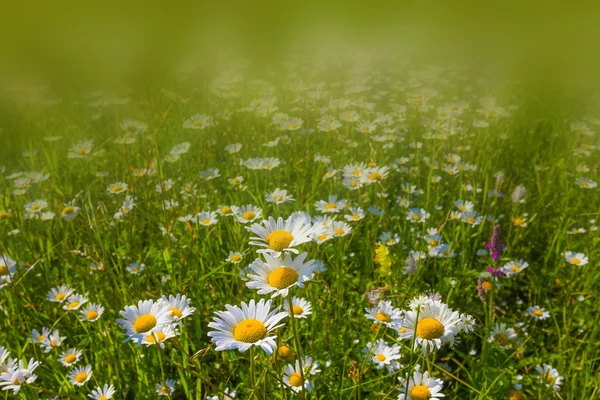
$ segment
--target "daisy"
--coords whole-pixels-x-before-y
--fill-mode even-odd
[[[312,314],[312,308],[310,302],[302,298],[294,297],[292,299],[292,311],[295,318],[301,318],[303,319]],[[283,308],[289,313],[290,312],[289,301],[285,299]]]
[[[212,322],[207,326],[216,330],[208,333],[208,335],[216,346],[217,351],[236,349],[243,353],[253,346],[259,346],[268,354],[272,354],[273,351],[277,349],[276,336],[268,336],[269,332],[283,325],[278,323],[288,315],[284,312],[279,312],[279,306],[271,311],[271,300],[266,300],[262,299],[257,303],[252,299],[248,304],[242,302],[241,307],[228,305],[225,306],[228,311],[218,311]]]
[[[278,204],[282,204],[286,202],[291,202],[295,201],[295,199],[287,194],[287,190],[278,188],[273,191],[274,192],[267,193],[265,194],[265,198],[267,202]]]
[[[336,237],[340,237],[345,236],[351,233],[352,231],[352,227],[345,222],[343,221],[334,221],[332,224],[331,228]]]
[[[190,300],[184,295],[178,294],[175,296],[171,295],[167,298],[164,294],[161,299],[164,305],[168,307],[171,312],[171,316],[174,322],[178,322],[182,319],[193,314],[196,310],[196,308],[190,306]]]
[[[594,181],[590,179],[584,178],[577,178],[575,182],[580,188],[591,189],[596,188],[598,184]]]
[[[381,242],[387,246],[391,246],[396,244],[400,242],[400,237],[397,233],[392,236],[392,232],[385,232],[380,235],[379,239]]]
[[[298,250],[294,248],[302,243],[311,242],[311,234],[316,230],[305,218],[290,217],[284,221],[280,216],[277,220],[271,217],[267,220],[263,220],[261,224],[255,222],[252,226],[245,228],[258,236],[252,237],[249,244],[266,248],[258,250],[258,253],[269,253],[278,258],[284,252],[292,252],[298,254]]]
[[[77,217],[79,211],[81,211],[79,207],[75,206],[75,199],[70,202],[65,204],[65,206],[61,214],[62,218],[66,221],[70,221]]]
[[[79,142],[71,147],[68,153],[68,158],[84,158],[92,152],[93,146],[93,140],[85,140]]]
[[[408,210],[406,218],[409,221],[413,223],[423,223],[429,218],[430,214],[426,211],[424,209],[412,208]]]
[[[217,213],[212,211],[208,211],[210,212],[201,212],[197,214],[194,218],[194,221],[200,225],[204,226],[208,226],[212,225],[217,224],[218,220]]]
[[[111,195],[115,195],[124,192],[128,190],[128,186],[126,183],[120,182],[116,182],[118,183],[111,184],[107,189],[107,190]]]
[[[140,300],[136,306],[126,306],[124,310],[120,311],[120,315],[125,319],[116,319],[120,325],[121,329],[125,329],[127,337],[125,341],[133,340],[139,345],[144,338],[154,332],[161,331],[165,325],[169,325],[172,321],[172,312],[167,305],[162,301],[147,300],[145,301]]]
[[[208,169],[199,173],[199,177],[201,181],[207,181],[220,177],[220,174],[218,169]]]
[[[230,154],[234,154],[239,152],[241,150],[242,146],[242,144],[240,143],[236,143],[234,144],[230,144],[226,146],[225,147],[225,151],[226,151]]]
[[[378,369],[386,368],[389,373],[392,373],[400,368],[400,364],[397,360],[401,358],[400,353],[400,346],[396,344],[390,347],[384,340],[380,339],[373,343],[369,342],[363,350],[363,354],[367,357],[371,358],[372,362],[376,365]]]
[[[25,368],[25,362],[19,360],[17,366],[16,361],[13,366],[9,368],[4,373],[0,374],[0,386],[3,386],[2,390],[13,390],[13,395],[17,395],[23,385],[32,383],[37,379],[37,375],[33,374],[33,372],[40,364],[40,362],[36,361],[32,357]]]
[[[381,300],[375,307],[371,308],[365,308],[366,314],[365,316],[375,324],[382,324],[388,327],[394,327],[398,325],[401,321],[403,317],[403,314],[401,310],[393,307],[391,301]]]
[[[9,257],[5,255],[0,254],[0,277],[5,276],[9,276],[13,275],[16,271],[17,267],[17,263]]]
[[[50,329],[44,327],[43,326],[41,334],[38,330],[34,329],[32,331],[31,338],[35,344],[36,343],[40,344],[43,342],[49,337],[51,333]]]
[[[544,320],[549,318],[550,317],[550,313],[543,308],[542,308],[538,306],[532,306],[527,309],[526,314],[531,317],[535,318],[537,320]]]
[[[230,251],[228,258],[226,260],[227,262],[231,262],[232,263],[237,264],[241,262],[243,258],[243,254],[239,252],[236,252]]]
[[[88,365],[84,367],[78,367],[72,370],[69,374],[70,381],[73,385],[78,386],[82,386],[88,381],[89,381],[92,375],[91,367],[92,366]]]
[[[368,168],[361,174],[360,178],[364,183],[369,184],[380,182],[388,176],[389,171],[389,167],[384,166],[382,167],[374,167]]]
[[[64,310],[68,310],[68,311],[80,309],[79,308],[88,301],[88,299],[82,295],[78,294],[74,294],[70,296],[69,296],[67,300],[65,305],[63,307]]]
[[[589,260],[587,256],[584,254],[569,251],[565,253],[565,257],[566,261],[572,265],[577,265],[582,266],[588,264]]]
[[[42,347],[44,348],[44,352],[47,353],[56,348],[60,347],[62,343],[66,337],[61,337],[58,330],[55,330],[41,342]]]
[[[167,380],[160,383],[156,384],[156,393],[160,396],[169,396],[174,393],[175,389],[175,380],[169,379],[167,379]]]
[[[275,291],[271,297],[275,297],[279,295],[286,297],[290,288],[297,286],[303,288],[306,281],[310,280],[317,268],[315,260],[304,262],[308,255],[305,251],[294,259],[289,253],[285,253],[284,258],[280,258],[274,257],[267,253],[264,254],[266,262],[258,258],[249,266],[253,273],[247,275],[250,280],[246,285],[249,289],[258,289],[258,294],[268,294]]]
[[[103,306],[92,303],[88,303],[85,307],[80,310],[80,315],[79,319],[82,321],[93,322],[97,321],[103,313],[105,309]]]
[[[514,261],[509,262],[502,267],[502,271],[505,275],[509,277],[518,274],[528,267],[528,263],[521,259],[520,260]]]
[[[261,217],[262,213],[262,209],[259,208],[253,205],[248,204],[248,205],[243,206],[236,209],[234,214],[238,222],[245,224],[253,221]]]
[[[315,203],[316,210],[323,213],[338,213],[342,209],[346,208],[346,200],[337,200],[337,195],[330,195],[327,201],[323,200],[320,200]]]
[[[219,206],[216,212],[221,215],[224,216],[234,216],[237,208],[236,206],[220,205]]]
[[[459,331],[458,325],[460,321],[459,313],[450,309],[447,305],[436,300],[429,300],[423,302],[420,307],[414,307],[409,311],[405,311],[405,318],[400,324],[400,328],[405,328],[403,339],[414,340],[415,348],[421,345],[424,356],[435,348],[439,349],[443,344],[448,343],[452,346],[455,337]]]
[[[503,323],[496,323],[490,332],[490,337],[486,340],[490,343],[494,343],[502,349],[507,349],[511,347],[510,341],[516,339],[518,336],[514,328],[507,328],[507,325]]]
[[[422,373],[417,370],[414,371],[413,375],[406,378],[398,377],[401,385],[399,389],[401,393],[398,397],[399,400],[426,400],[446,397],[441,392],[443,385],[443,381],[429,377],[428,371]]]
[[[148,346],[154,345],[158,343],[160,347],[164,349],[164,342],[169,339],[174,337],[178,334],[172,326],[168,325],[167,326],[163,326],[161,330],[157,330],[147,335],[142,338],[142,343]]]
[[[69,367],[77,363],[82,355],[82,351],[75,348],[71,348],[61,354],[59,360],[64,367]]]
[[[127,268],[127,271],[131,274],[138,274],[143,271],[144,271],[145,267],[145,264],[137,262],[133,262],[135,263],[131,263]]]
[[[40,199],[35,201],[28,203],[24,206],[27,213],[34,214],[41,213],[48,205],[47,201],[45,200]]]
[[[556,392],[560,391],[563,381],[563,377],[559,375],[558,371],[549,364],[543,364],[542,366],[538,365],[535,369],[539,374],[539,380],[543,383],[548,387],[552,387],[552,389]]]
[[[360,220],[364,218],[365,214],[363,209],[361,208],[350,208],[350,214],[344,216],[348,222],[355,222]]]
[[[113,396],[115,392],[115,389],[113,385],[111,385],[105,384],[102,388],[100,387],[96,387],[96,389],[91,391],[93,392],[87,396],[93,400],[107,400],[112,399]]]
[[[469,211],[473,209],[474,205],[473,203],[469,201],[458,200],[454,202],[454,204],[458,209],[461,212],[465,212]]]
[[[295,365],[288,364],[284,369],[283,383],[297,393],[303,390],[310,391],[312,390],[312,384],[309,377],[322,371],[319,368],[319,362],[313,361],[311,357],[305,356],[301,367],[299,360],[296,360]]]

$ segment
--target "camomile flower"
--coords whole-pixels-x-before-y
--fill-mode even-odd
[[[590,179],[584,178],[577,178],[575,182],[580,188],[588,189],[592,189],[597,187],[598,186],[597,182],[594,181]]]
[[[543,308],[540,307],[536,305],[537,306],[532,306],[527,309],[526,314],[531,317],[535,318],[537,320],[544,320],[549,318],[550,317],[550,313]]]
[[[17,268],[17,263],[9,257],[5,255],[0,254],[0,277],[7,276],[11,276],[16,272]]]
[[[334,221],[332,224],[331,229],[336,237],[340,237],[345,236],[351,233],[352,232],[352,228],[350,225],[343,221]]]
[[[167,305],[162,301],[146,300],[144,301],[140,300],[136,306],[126,306],[124,310],[120,311],[120,315],[125,319],[116,319],[120,326],[124,330],[127,337],[125,341],[133,340],[139,345],[144,338],[154,332],[161,331],[165,325],[169,325],[173,320],[171,316],[172,312]]]
[[[137,134],[145,132],[147,130],[148,126],[147,124],[140,121],[133,120],[127,119],[129,120],[124,120],[120,122],[120,128],[124,131],[130,134]]]
[[[271,192],[266,192],[265,197],[266,201],[271,203],[278,204],[282,204],[288,202],[292,202],[296,200],[291,196],[287,194],[287,190],[278,188]]]
[[[17,395],[23,385],[34,383],[38,376],[32,373],[41,363],[31,358],[26,366],[22,360],[18,360],[18,364],[14,363],[12,367],[8,368],[6,372],[0,374],[0,386],[2,386],[2,390],[13,390],[13,395]]]
[[[405,329],[402,339],[414,340],[415,348],[421,345],[424,355],[432,351],[436,348],[441,348],[443,344],[448,343],[452,346],[455,337],[459,331],[459,327],[460,317],[458,312],[452,310],[445,304],[435,300],[425,301],[421,306],[419,311],[415,308],[409,311],[406,311],[404,320],[400,322],[400,327]]]
[[[289,253],[285,253],[284,258],[273,257],[268,253],[264,253],[265,261],[258,258],[248,267],[254,272],[247,275],[250,280],[246,285],[249,289],[258,289],[258,294],[268,294],[274,292],[271,297],[275,297],[279,295],[286,297],[290,288],[294,286],[304,287],[304,282],[310,280],[317,269],[315,260],[305,261],[309,253],[304,252],[293,259]]]
[[[349,208],[350,214],[344,216],[348,222],[355,222],[360,220],[364,218],[365,214],[363,209],[361,208]]]
[[[41,213],[48,205],[47,201],[42,199],[40,199],[32,202],[28,203],[24,206],[27,213],[34,214]]]
[[[69,310],[67,311],[75,310],[79,309],[82,305],[88,302],[88,300],[85,296],[78,294],[73,294],[67,298],[66,303],[63,307],[64,310]]]
[[[572,265],[576,265],[581,266],[588,264],[589,261],[588,257],[584,254],[569,251],[565,253],[565,257],[566,261]]]
[[[239,252],[236,252],[230,251],[228,258],[227,257],[226,261],[229,262],[236,264],[240,263],[243,259],[243,254]]]
[[[174,393],[175,389],[175,385],[176,381],[171,379],[167,379],[167,380],[160,383],[156,384],[156,392],[158,396],[169,396]]]
[[[197,214],[194,218],[194,221],[198,224],[204,226],[208,226],[213,225],[218,223],[218,219],[217,214],[218,213],[211,211],[207,212],[201,212]]]
[[[493,343],[497,345],[502,349],[507,349],[511,347],[511,341],[517,338],[518,336],[514,328],[508,328],[506,324],[502,323],[496,323],[490,332],[490,337],[486,340],[490,343]]]
[[[82,351],[75,348],[71,348],[61,354],[59,358],[59,360],[63,366],[68,367],[69,367],[77,363],[82,355]]]
[[[241,352],[244,352],[253,346],[260,346],[267,354],[271,354],[277,349],[276,336],[269,336],[270,332],[284,324],[278,324],[282,319],[286,317],[287,313],[283,312],[279,312],[279,306],[271,311],[271,300],[266,300],[262,299],[257,303],[252,299],[248,304],[242,302],[241,307],[228,305],[225,306],[228,311],[218,311],[212,321],[207,326],[216,330],[208,333],[208,335],[216,346],[216,351],[230,350],[235,349]]]
[[[392,235],[392,233],[390,232],[384,232],[380,235],[379,239],[381,242],[387,246],[391,246],[399,243],[400,241],[400,237],[397,233]]]
[[[262,213],[262,209],[259,208],[253,205],[248,204],[244,206],[240,207],[235,210],[235,216],[238,222],[245,224],[253,221],[261,217]]]
[[[382,167],[369,167],[361,174],[360,178],[363,183],[370,184],[380,182],[384,179],[386,179],[390,169],[386,165]]]
[[[177,294],[176,296],[170,295],[168,297],[163,295],[161,299],[164,305],[168,307],[171,312],[171,317],[174,322],[178,322],[182,319],[193,314],[196,310],[196,308],[190,306],[190,301],[185,295]]]
[[[317,231],[316,229],[315,231],[311,237],[319,245],[327,241],[332,239],[336,236],[331,226],[321,226],[321,228]]]
[[[127,268],[127,271],[131,274],[138,274],[145,270],[145,264],[137,262],[133,262],[135,263],[131,263]]]
[[[86,322],[94,322],[98,320],[104,312],[105,308],[100,305],[92,303],[88,303],[85,307],[80,310],[80,315],[79,320]]]
[[[292,311],[295,318],[305,318],[312,313],[312,308],[310,302],[302,298],[294,297],[292,299]],[[283,307],[288,313],[290,312],[289,301],[285,299]]]
[[[116,183],[109,185],[108,189],[107,190],[111,195],[115,195],[124,192],[128,190],[128,186],[126,183],[120,182],[116,182]]]
[[[284,369],[283,383],[297,393],[303,390],[310,391],[312,390],[312,384],[309,378],[314,375],[320,372],[319,363],[308,356],[304,356],[302,367],[297,359],[294,365],[288,364]]]
[[[236,206],[223,205],[219,205],[218,209],[215,211],[219,214],[223,216],[234,216],[237,208]]]
[[[412,208],[408,210],[406,218],[409,221],[413,223],[423,223],[431,216],[428,212],[423,209],[413,208]]]
[[[338,200],[336,195],[330,195],[327,201],[323,200],[320,200],[315,203],[316,210],[323,213],[337,213],[346,207],[346,200]]]
[[[401,321],[403,317],[403,314],[401,310],[392,306],[391,301],[381,300],[375,307],[371,308],[365,308],[366,313],[368,313],[364,315],[375,324],[382,324],[388,327],[394,327],[398,325]]]
[[[43,343],[50,335],[51,334],[51,330],[47,328],[43,327],[41,334],[38,330],[34,329],[32,330],[31,337],[32,341],[39,344]]]
[[[234,154],[239,152],[241,150],[242,146],[242,144],[240,143],[236,143],[234,144],[230,144],[226,146],[225,147],[225,151],[226,151],[230,154]]]
[[[380,339],[373,343],[369,342],[363,350],[363,354],[367,357],[371,359],[378,369],[386,368],[389,373],[392,373],[400,368],[400,364],[397,360],[401,358],[400,351],[400,346],[396,344],[389,346],[384,340]]]
[[[169,339],[174,337],[178,334],[173,327],[174,326],[167,325],[163,326],[161,330],[157,330],[147,335],[142,338],[142,344],[149,346],[159,344],[164,350],[164,342]]]
[[[539,380],[543,383],[548,387],[552,387],[552,389],[556,392],[560,391],[563,381],[563,377],[559,375],[558,371],[549,364],[543,364],[542,366],[538,365],[535,369],[539,374]]]
[[[75,290],[65,285],[62,285],[57,287],[50,290],[46,296],[46,299],[52,302],[57,302],[61,303],[70,297]]]
[[[44,348],[44,352],[47,353],[51,351],[56,348],[60,347],[62,343],[66,337],[61,337],[58,330],[55,330],[41,342],[42,347]]]
[[[292,252],[298,254],[298,250],[294,248],[301,244],[311,241],[311,236],[315,230],[311,223],[304,218],[294,217],[290,217],[284,221],[280,216],[276,221],[272,216],[267,220],[263,220],[260,224],[255,222],[252,226],[245,228],[259,236],[251,237],[250,245],[259,246],[265,248],[258,250],[258,253],[269,253],[278,258],[284,252]]]
[[[471,210],[474,208],[474,204],[470,201],[468,201],[458,200],[454,202],[454,204],[458,209],[461,212],[466,212]]]
[[[72,370],[69,374],[69,379],[72,384],[76,386],[82,386],[89,381],[92,375],[91,367],[92,366],[88,365],[84,367],[78,367]]]
[[[80,209],[79,207],[75,206],[75,199],[70,202],[65,204],[65,206],[62,211],[61,215],[64,221],[70,221],[77,217],[78,213],[79,213]]]
[[[115,389],[113,385],[104,384],[104,386],[102,387],[97,387],[93,390],[91,394],[87,394],[89,395],[87,396],[93,400],[108,400],[112,399],[115,392]]]
[[[202,171],[199,173],[199,177],[201,181],[207,181],[220,177],[219,169],[214,168],[216,169],[209,168],[209,169]]]
[[[428,371],[422,373],[417,370],[414,371],[413,375],[406,378],[399,377],[400,385],[399,391],[402,393],[398,397],[399,400],[427,400],[445,397],[441,392],[443,385],[443,381],[430,377]]]
[[[528,267],[528,263],[522,259],[518,260],[509,262],[502,267],[502,272],[504,272],[506,276],[510,277],[511,276],[519,274],[521,272]]]

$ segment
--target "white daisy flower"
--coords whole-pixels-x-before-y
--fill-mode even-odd
[[[392,307],[391,301],[381,300],[375,307],[371,308],[365,308],[366,313],[368,313],[364,315],[375,324],[382,324],[392,328],[398,325],[401,321],[403,317],[403,313],[400,309]]]
[[[559,375],[559,372],[549,364],[543,364],[542,366],[538,365],[535,369],[539,374],[540,381],[548,387],[552,387],[552,389],[556,392],[560,391],[563,381],[563,377]]]
[[[98,320],[104,312],[105,308],[100,305],[92,303],[88,303],[85,307],[80,310],[80,315],[79,320],[86,322],[94,322]]]
[[[178,322],[182,319],[192,314],[196,311],[196,308],[190,306],[190,300],[184,295],[178,294],[175,296],[169,294],[169,297],[162,295],[161,301],[168,307],[171,312],[171,316],[174,322]]]
[[[400,368],[400,364],[397,360],[401,358],[400,351],[400,346],[396,344],[389,346],[384,340],[380,339],[373,343],[369,342],[363,350],[365,357],[371,358],[372,362],[376,365],[378,369],[386,368],[389,373],[392,373]]]
[[[253,205],[248,204],[239,208],[235,210],[235,216],[238,222],[245,224],[253,221],[261,217],[262,213],[262,209],[259,208]]]
[[[116,183],[109,185],[110,186],[106,189],[111,195],[115,195],[124,192],[128,190],[128,186],[126,183],[120,182],[116,182]]]
[[[507,349],[511,347],[511,341],[517,338],[518,336],[514,328],[508,328],[505,323],[496,323],[490,332],[490,337],[486,340],[490,343],[493,343],[497,345],[502,349]]]
[[[218,221],[217,213],[212,211],[208,211],[210,212],[201,212],[199,213],[195,216],[194,217],[193,221],[200,225],[204,226],[208,226],[216,224]]]
[[[302,298],[294,297],[292,299],[292,311],[295,318],[306,318],[307,316],[312,314],[312,308],[310,302]],[[290,312],[289,301],[285,299],[283,308],[289,313]]]
[[[283,383],[297,393],[303,390],[310,391],[312,390],[312,383],[309,378],[314,375],[320,372],[318,361],[313,361],[311,357],[305,356],[301,367],[300,363],[297,359],[294,365],[288,364],[284,369]]]
[[[61,214],[62,218],[66,221],[70,221],[77,217],[78,213],[79,213],[80,209],[79,207],[75,206],[75,199],[70,202],[65,204],[65,206]]]
[[[271,300],[266,300],[262,299],[257,303],[252,299],[248,304],[241,302],[241,308],[237,306],[225,305],[227,311],[218,311],[212,322],[207,326],[216,330],[208,333],[208,335],[216,346],[217,351],[236,349],[243,353],[252,346],[259,346],[268,354],[272,354],[273,351],[277,349],[276,336],[268,336],[271,331],[283,325],[278,323],[288,315],[284,312],[279,312],[279,306],[271,311]]]
[[[88,365],[84,367],[78,367],[72,370],[69,374],[69,379],[72,384],[76,386],[82,386],[89,381],[92,375],[91,367],[92,366]]]
[[[71,348],[61,354],[59,360],[63,366],[68,367],[69,367],[77,363],[82,355],[82,351],[75,348]]]
[[[399,400],[424,400],[435,399],[445,397],[441,392],[443,385],[443,381],[429,377],[428,370],[424,373],[419,372],[418,369],[413,373],[412,377],[403,378],[399,376],[400,386],[399,391],[402,392],[398,397]]]
[[[260,224],[255,222],[252,226],[245,228],[259,236],[251,237],[250,245],[265,247],[265,249],[258,250],[258,253],[269,253],[278,258],[284,252],[292,252],[298,254],[298,250],[294,248],[302,243],[311,242],[311,235],[316,229],[304,218],[290,217],[284,221],[280,216],[277,220],[271,217],[267,220],[263,220]]]
[[[157,330],[143,337],[142,343],[147,346],[155,345],[158,343],[160,347],[164,349],[164,342],[169,339],[175,337],[177,333],[174,328],[170,325],[165,325],[167,326],[163,326],[161,330]]]
[[[51,334],[51,330],[43,326],[41,334],[38,330],[34,329],[32,330],[31,337],[32,341],[39,344],[43,343],[50,335]]]
[[[266,201],[271,203],[278,204],[282,204],[286,202],[292,202],[296,200],[291,196],[287,194],[287,190],[278,188],[271,192],[266,192],[265,197]]]
[[[63,307],[63,309],[68,311],[75,310],[79,309],[82,305],[88,302],[88,300],[85,296],[78,294],[72,294],[67,298],[66,303]]]
[[[98,387],[93,390],[91,394],[87,394],[89,395],[87,396],[93,400],[111,400],[115,392],[115,389],[113,385],[104,384],[103,388],[99,387]]]
[[[147,300],[144,301],[140,300],[136,306],[126,306],[124,310],[120,311],[121,316],[125,319],[117,319],[117,321],[126,332],[127,337],[125,341],[133,340],[139,345],[144,338],[154,332],[161,331],[165,325],[169,325],[173,321],[168,305],[161,301]]]
[[[228,262],[230,262],[236,264],[240,263],[243,259],[243,254],[240,252],[236,252],[230,251],[229,255],[226,260]]]
[[[266,262],[258,258],[248,267],[254,272],[247,275],[250,280],[246,285],[249,289],[258,289],[258,294],[268,294],[274,292],[272,297],[281,296],[286,297],[290,288],[294,286],[303,287],[305,282],[311,279],[315,271],[318,269],[314,259],[304,263],[309,253],[305,252],[293,259],[289,253],[286,253],[283,258],[274,257],[267,253],[264,254]]]
[[[323,213],[337,213],[346,207],[347,203],[346,200],[338,200],[336,195],[330,195],[327,201],[323,200],[320,200],[315,203],[316,210]]]
[[[509,262],[502,267],[502,272],[504,272],[506,276],[510,277],[511,276],[519,274],[521,272],[528,267],[528,263],[522,259],[518,260]]]
[[[574,265],[582,266],[588,264],[589,260],[587,256],[583,253],[578,253],[569,251],[565,253],[565,258],[567,262],[573,265]]]
[[[176,381],[171,379],[167,379],[167,380],[160,383],[156,384],[156,391],[157,395],[162,396],[169,396],[174,393],[175,389],[175,385]]]
[[[26,367],[22,360],[19,359],[18,366],[15,361],[14,365],[5,372],[0,375],[0,386],[3,386],[1,390],[13,390],[13,395],[17,395],[23,385],[32,383],[37,379],[37,375],[33,374],[33,372],[40,364],[40,362],[36,361],[31,357]]]
[[[540,307],[536,305],[537,306],[532,306],[527,309],[526,314],[531,317],[535,318],[537,320],[544,320],[549,318],[550,317],[550,313],[543,308]]]

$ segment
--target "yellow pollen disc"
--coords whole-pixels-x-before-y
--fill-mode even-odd
[[[86,316],[87,320],[95,320],[98,316],[98,312],[94,311],[89,311]]]
[[[102,396],[97,399],[99,400],[108,400],[106,396]]]
[[[3,212],[5,211],[1,212],[0,213],[0,221],[6,220],[6,219],[10,218],[11,214],[7,212]]]
[[[533,314],[538,317],[539,317],[543,316],[543,312],[541,310],[537,309],[533,311]]]
[[[162,386],[161,388],[161,392],[164,394],[168,394],[170,393],[170,389],[166,386]]]
[[[39,341],[37,342],[41,342],[45,340],[45,336],[44,335],[40,335],[37,340]]]
[[[358,169],[355,170],[351,173],[355,176],[360,176],[362,172],[362,170]]]
[[[73,363],[76,359],[77,358],[75,354],[69,354],[64,358],[64,362],[68,364],[69,364]]]
[[[205,225],[209,225],[211,221],[208,219],[203,219],[201,222],[201,224]]]
[[[374,172],[369,175],[368,179],[372,181],[378,181],[382,179],[382,175],[381,174],[377,172]]]
[[[55,348],[59,347],[59,344],[54,341],[51,341],[50,344],[51,347]]]
[[[71,303],[68,306],[68,308],[69,310],[79,307],[80,303],[76,301]]]
[[[289,379],[291,385],[295,387],[298,387],[303,386],[304,382],[304,380],[301,375],[300,373],[295,373],[291,375]]]
[[[66,206],[63,210],[63,214],[68,215],[68,214],[72,214],[74,211],[75,210],[73,206]]]
[[[0,276],[7,275],[8,273],[8,267],[4,266],[0,266]]]
[[[334,203],[329,203],[324,206],[325,211],[326,210],[332,210],[337,209],[337,205]]]
[[[276,230],[267,235],[266,239],[265,239],[271,249],[275,250],[280,252],[289,247],[294,238],[288,231],[282,230]]]
[[[358,183],[354,181],[350,182],[350,187],[354,187],[353,188],[358,186]]]
[[[554,380],[554,378],[551,374],[547,373],[544,377],[544,379],[548,384],[552,384]]]
[[[242,257],[239,255],[233,255],[231,258],[232,261],[234,262],[238,262],[240,261]]]
[[[431,340],[439,338],[444,334],[444,327],[439,321],[434,318],[427,317],[420,320],[417,324],[416,332],[418,336],[422,339]]]
[[[254,343],[264,338],[267,332],[267,330],[265,326],[262,322],[255,319],[247,319],[237,324],[234,329],[233,335],[235,340],[246,343]]]
[[[180,309],[173,307],[174,308],[169,308],[170,312],[171,310],[171,317],[175,317],[182,318],[182,313]]]
[[[123,190],[123,186],[119,185],[112,187],[112,192],[115,193]]]
[[[399,332],[400,334],[404,334],[406,333],[408,329],[404,327],[400,327],[402,328],[399,328]]]
[[[143,333],[147,332],[156,326],[157,322],[156,318],[150,314],[144,314],[137,318],[133,325],[133,330],[137,333]]]
[[[335,231],[336,234],[339,235],[343,235],[345,233],[344,229],[340,228],[336,228]]]
[[[581,260],[575,257],[571,259],[571,263],[577,265],[581,263]]]
[[[282,345],[278,348],[277,353],[277,355],[279,359],[286,361],[291,359],[293,354],[291,349],[288,346]]]
[[[227,206],[226,206],[222,208],[221,211],[223,214],[227,214],[231,213],[231,208]]]
[[[376,314],[376,319],[379,321],[388,323],[392,321],[390,315],[386,313],[381,312]]]
[[[508,400],[525,400],[525,396],[520,392],[517,391],[509,393],[509,395]]]
[[[329,235],[325,233],[326,234],[322,234],[318,236],[318,240],[321,241],[323,241],[327,239]]]
[[[201,122],[199,121],[193,121],[192,125],[196,127],[200,126],[201,124]]]
[[[41,205],[37,204],[35,204],[31,206],[31,210],[34,211],[36,211],[40,209],[41,207]]]
[[[438,245],[438,241],[432,239],[432,240],[429,241],[430,245],[432,246],[436,246]]]
[[[519,271],[521,267],[518,265],[516,265],[512,267],[511,270],[513,272],[517,272]]]
[[[378,354],[376,357],[377,360],[381,362],[384,362],[386,360],[386,356],[383,354]]]
[[[466,222],[470,223],[474,223],[475,222],[475,218],[473,217],[468,217],[467,219],[466,217]]]
[[[79,372],[75,377],[75,381],[79,383],[81,383],[85,381],[87,379],[88,375],[86,372]]]
[[[155,333],[146,337],[146,341],[153,343],[155,342],[155,336],[159,343],[163,341],[167,335],[162,332],[155,332]]]
[[[499,345],[504,346],[508,345],[509,341],[508,336],[507,338],[506,334],[500,333],[495,335],[495,340]]]
[[[371,169],[372,168],[376,167],[376,163],[374,162],[369,162],[368,165]]]
[[[415,386],[411,389],[410,394],[412,400],[428,400],[431,398],[431,394],[428,387],[422,385],[419,385]]]
[[[356,214],[351,217],[355,220],[361,219],[360,218],[360,216]]]
[[[418,215],[412,215],[412,220],[418,221],[419,219],[420,221],[420,216]]]
[[[303,308],[297,305],[295,305],[292,307],[294,315],[300,315],[304,312]]]
[[[251,211],[247,211],[243,213],[242,217],[246,220],[251,220],[255,218],[256,216],[255,212]]]
[[[270,272],[267,278],[267,283],[271,286],[278,289],[283,289],[288,287],[292,285],[298,281],[299,274],[293,269],[288,267],[280,267]]]

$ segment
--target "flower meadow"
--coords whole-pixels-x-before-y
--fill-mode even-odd
[[[600,399],[599,237],[600,97],[568,98],[559,107],[535,97],[522,82],[461,65],[437,66],[352,54],[331,58],[293,58],[281,64],[252,68],[250,62],[222,62],[217,69],[188,63],[176,69],[158,85],[141,84],[87,92],[56,93],[44,86],[7,87],[1,92],[0,133],[0,383],[4,398],[37,399],[440,399]]]

